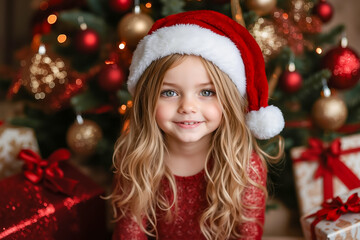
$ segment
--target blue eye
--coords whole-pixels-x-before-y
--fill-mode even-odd
[[[166,97],[172,97],[177,96],[177,93],[175,91],[171,90],[165,90],[161,92],[161,96]]]
[[[211,90],[202,90],[200,94],[202,96],[207,97],[215,95],[215,92]]]

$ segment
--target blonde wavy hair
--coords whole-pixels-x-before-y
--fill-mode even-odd
[[[114,216],[117,221],[123,217],[131,217],[147,235],[157,236],[156,225],[157,225],[156,212],[157,207],[165,212],[168,219],[173,215],[171,208],[176,205],[177,195],[175,177],[164,164],[164,154],[166,150],[166,143],[155,119],[155,111],[163,80],[166,71],[182,61],[187,56],[174,54],[155,61],[148,67],[138,81],[133,100],[133,106],[129,112],[130,123],[127,131],[123,133],[115,145],[113,160],[115,171],[115,188],[110,196],[114,210]],[[266,168],[265,158],[275,159],[280,157],[280,155],[273,157],[262,151],[245,123],[245,115],[247,108],[246,100],[241,96],[230,78],[212,63],[202,58],[201,59],[215,87],[217,96],[222,108],[223,118],[219,127],[214,133],[208,154],[207,161],[211,160],[213,166],[209,169],[205,168],[207,182],[206,197],[209,204],[200,218],[200,228],[206,239],[228,239],[240,237],[239,228],[240,224],[247,221],[255,221],[244,216],[244,210],[252,207],[243,205],[241,197],[245,187],[252,185],[263,190],[265,197],[267,193],[266,188],[251,180],[246,169],[251,168],[250,160],[253,152],[258,154]],[[174,202],[169,202],[161,192],[161,182],[165,177],[168,181],[174,196]],[[144,219],[148,220],[149,225],[145,226]]]

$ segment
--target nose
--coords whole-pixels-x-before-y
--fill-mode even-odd
[[[196,99],[192,98],[194,97],[187,96],[185,96],[181,98],[178,110],[178,112],[183,114],[192,113],[196,113],[198,108]]]

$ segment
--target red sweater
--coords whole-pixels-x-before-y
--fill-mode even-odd
[[[171,223],[164,220],[161,210],[157,209],[157,223],[158,239],[163,240],[201,240],[205,239],[200,230],[199,219],[203,211],[208,205],[206,198],[206,188],[207,182],[205,178],[204,170],[193,176],[184,177],[175,176],[177,186],[178,198],[178,214],[174,215],[174,219]],[[256,208],[249,210],[244,213],[248,217],[255,218],[259,223],[264,224],[265,202],[265,195],[263,191],[253,186],[249,186],[245,191],[242,198],[246,205],[250,205]],[[113,240],[148,240],[147,236],[142,232],[140,228],[135,222],[128,218],[124,218],[118,221],[113,233]],[[261,239],[262,233],[262,227],[253,222],[247,222],[239,226],[244,239],[254,240]],[[255,172],[249,169],[250,177],[256,182],[264,186],[266,185],[266,171],[258,157],[254,157],[251,162]],[[168,199],[172,199],[172,194],[169,186],[164,180],[164,190]]]

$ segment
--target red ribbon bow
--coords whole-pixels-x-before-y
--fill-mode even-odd
[[[44,186],[55,192],[61,192],[68,195],[72,195],[74,189],[78,182],[78,181],[64,177],[64,172],[60,169],[59,164],[60,161],[68,160],[70,157],[70,152],[65,149],[61,149],[57,150],[50,155],[46,160],[41,159],[39,155],[33,151],[29,149],[24,149],[19,152],[18,158],[25,161],[24,169],[24,176],[33,183],[38,183],[44,179]]]
[[[324,202],[322,205],[323,208],[319,210],[315,213],[305,218],[310,218],[315,216],[315,218],[311,224],[311,235],[313,240],[317,239],[316,238],[315,230],[315,226],[321,221],[325,219],[329,221],[335,221],[342,215],[350,212],[355,213],[359,213],[360,211],[360,198],[358,197],[358,193],[354,193],[349,197],[345,203],[338,197],[334,198],[331,202]]]
[[[295,163],[301,161],[319,161],[319,166],[315,173],[314,178],[323,177],[324,200],[331,198],[333,198],[333,183],[332,179],[333,175],[337,176],[347,187],[350,190],[355,188],[360,187],[360,181],[358,177],[340,160],[340,155],[348,154],[360,151],[360,147],[352,149],[345,150],[341,150],[341,143],[340,139],[336,139],[326,147],[326,146],[321,140],[313,138],[309,138],[309,148],[303,152],[299,158],[294,160]]]

